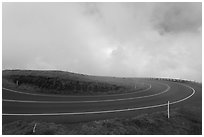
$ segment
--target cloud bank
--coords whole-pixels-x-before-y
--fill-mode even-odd
[[[3,3],[3,62],[3,69],[47,69],[62,70],[88,74],[95,75],[99,75],[129,77],[172,77],[197,80],[202,81],[202,16],[202,7],[201,3]]]

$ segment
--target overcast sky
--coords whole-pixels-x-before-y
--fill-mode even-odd
[[[118,76],[127,77],[172,77],[197,80],[201,82],[202,78],[202,8],[200,3],[3,3],[3,61],[3,69],[38,69],[61,70],[94,75]]]

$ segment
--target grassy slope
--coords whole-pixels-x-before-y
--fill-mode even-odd
[[[23,70],[4,70],[2,73],[3,83],[3,87],[18,89],[22,91],[38,93],[55,94],[70,94],[74,95],[81,94],[87,95],[85,94],[112,94],[117,93],[130,92],[132,87],[134,87],[135,83],[132,79],[109,77],[93,76],[73,73],[60,71],[45,71]],[[144,88],[143,85],[138,84],[137,86],[138,90]],[[21,83],[18,87],[15,82],[15,79],[18,79],[19,83]],[[29,79],[33,79],[32,83],[28,83]],[[76,85],[78,81],[79,83],[80,84]],[[21,80],[24,80],[24,82],[21,82]],[[77,90],[76,87],[80,87]],[[58,85],[56,84],[58,81]],[[71,88],[73,89],[68,89]]]
[[[128,80],[125,78],[110,77],[106,76],[94,76],[82,74],[68,72],[62,71],[50,71],[32,70],[4,70],[2,73],[3,79],[5,76],[12,75],[34,75],[41,76],[54,77],[58,77],[64,79],[82,80],[85,81],[97,81],[110,83],[115,84],[124,84],[125,81],[125,84],[133,84],[133,82],[132,80]]]
[[[168,120],[166,112],[158,112],[150,114],[145,114],[130,118],[117,118],[104,120],[100,120],[88,122],[80,123],[66,123],[60,124],[52,123],[48,123],[40,121],[17,121],[7,124],[3,124],[3,131],[2,129],[3,134],[30,134],[50,134],[48,135],[54,134],[58,135],[61,134],[84,135],[88,134],[89,135],[93,134],[100,135],[106,134],[108,135],[115,134],[113,135],[122,134],[124,135],[127,134],[149,135],[154,134],[178,134],[176,135],[183,134],[192,134],[196,135],[198,134],[202,134],[202,121],[199,116],[197,116],[195,112],[198,111],[196,108],[192,109],[193,108],[183,108],[179,109],[175,109],[171,110],[171,116]],[[33,127],[35,123],[37,123],[36,132],[32,133]]]

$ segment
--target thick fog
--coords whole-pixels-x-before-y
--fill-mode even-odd
[[[202,8],[201,3],[3,3],[3,48],[2,52],[3,58],[3,69],[28,69],[61,70],[94,75],[100,75],[126,77],[172,77],[202,81]]]

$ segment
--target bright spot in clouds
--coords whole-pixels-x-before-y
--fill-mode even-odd
[[[202,76],[202,21],[202,8],[201,3],[3,3],[3,69],[47,69],[62,70],[88,74],[95,75],[102,75],[128,77],[172,77],[197,80],[201,82]]]

